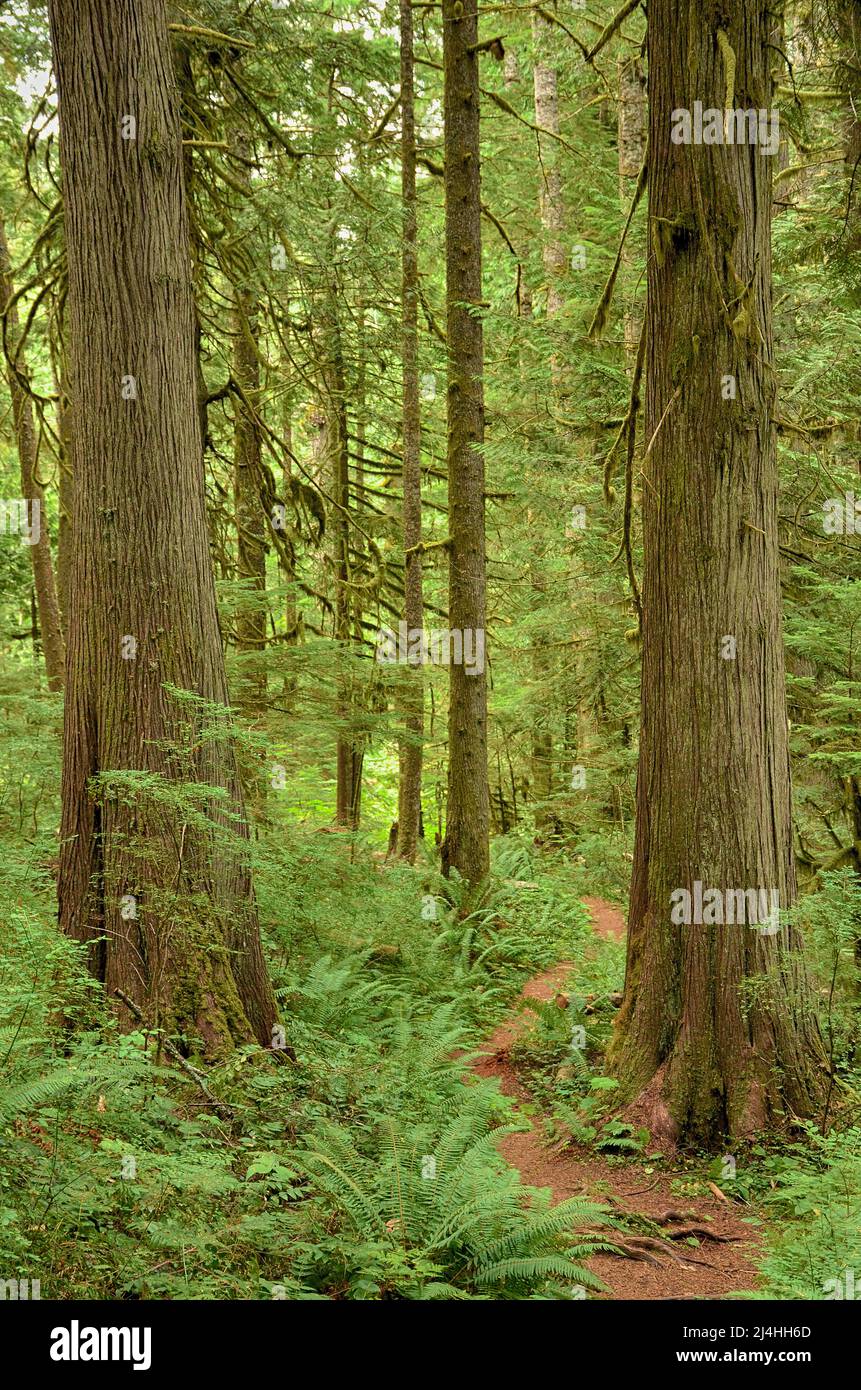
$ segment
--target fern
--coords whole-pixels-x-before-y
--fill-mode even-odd
[[[507,1168],[498,1154],[498,1141],[515,1127],[496,1127],[486,1093],[463,1093],[457,1113],[441,1125],[410,1126],[389,1115],[363,1149],[342,1128],[328,1123],[318,1127],[314,1147],[297,1150],[292,1161],[309,1172],[316,1202],[357,1231],[364,1241],[387,1242],[388,1256],[373,1244],[367,1257],[378,1283],[378,1296],[413,1298],[477,1297],[492,1287],[497,1298],[515,1298],[527,1293],[550,1298],[553,1281],[568,1281],[599,1290],[602,1283],[580,1263],[598,1250],[613,1248],[592,1229],[613,1224],[612,1215],[601,1205],[574,1198],[547,1211],[544,1195],[523,1187],[516,1172]],[[361,1263],[361,1247],[339,1245],[351,1284],[365,1292],[370,1270]]]
[[[43,1106],[50,1104],[72,1091],[91,1085],[91,1079],[65,1068],[52,1072],[47,1076],[32,1079],[14,1086],[0,1087],[0,1114],[10,1122],[20,1115],[29,1114]]]

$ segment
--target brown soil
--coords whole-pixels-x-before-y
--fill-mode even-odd
[[[588,1147],[569,1143],[563,1150],[547,1147],[530,1121],[530,1131],[506,1136],[499,1145],[502,1154],[529,1186],[552,1189],[554,1203],[577,1195],[608,1203],[617,1213],[640,1213],[661,1225],[667,1240],[656,1248],[637,1236],[629,1257],[602,1254],[589,1260],[588,1267],[608,1286],[603,1298],[644,1300],[721,1298],[758,1286],[754,1258],[757,1242],[755,1231],[742,1219],[748,1210],[717,1196],[689,1198],[673,1193],[670,1182],[684,1170],[665,1169],[659,1176],[644,1174],[642,1161],[610,1162]],[[512,1043],[534,1024],[528,1005],[530,999],[549,1001],[559,994],[573,965],[562,962],[527,982],[517,1009],[494,1031],[472,1068],[477,1076],[498,1078],[503,1092],[526,1104],[532,1098],[510,1065],[509,1053]],[[597,935],[621,940],[626,928],[620,909],[599,899],[585,899]],[[690,1226],[702,1230],[697,1248],[671,1237]]]

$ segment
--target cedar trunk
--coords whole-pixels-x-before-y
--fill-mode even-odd
[[[673,925],[670,896],[676,889],[778,889],[781,908],[795,898],[779,566],[770,265],[771,160],[749,144],[675,145],[670,137],[674,109],[724,108],[729,69],[734,68],[733,107],[771,109],[766,0],[724,0],[720,13],[679,0],[653,0],[649,8],[650,132],[647,408],[645,437],[642,722],[625,996],[612,1055],[626,1095],[640,1095],[634,1108],[655,1135],[713,1146],[815,1107],[821,1077],[819,1040],[797,932],[783,927],[774,935],[750,925]]]
[[[478,54],[474,51],[478,29],[476,0],[443,0],[445,96],[444,109],[448,373],[449,624],[453,631],[484,633],[486,589],[485,571],[483,345],[481,297],[481,236]],[[487,672],[469,674],[465,665],[450,665],[448,810],[441,862],[446,875],[454,867],[469,884],[477,884],[489,871],[489,801],[487,763]]]
[[[423,628],[423,603],[421,537],[421,426],[418,369],[418,285],[413,25],[411,0],[400,0],[400,85],[402,129],[401,154],[403,221],[402,258],[402,347],[403,493],[404,591],[404,617],[409,632]],[[424,699],[421,670],[406,671],[402,698],[405,733],[399,748],[400,761],[397,854],[413,862],[417,849],[420,823],[424,720]]]
[[[228,700],[206,523],[202,445],[196,383],[194,315],[177,96],[163,0],[51,0],[49,11],[58,93],[68,267],[69,344],[74,402],[75,547],[70,591],[59,898],[59,920],[66,933],[89,944],[89,963],[112,997],[121,990],[148,1021],[214,1053],[240,1038],[269,1043],[275,1010],[260,943],[254,899],[242,843],[247,831],[229,728],[209,736]],[[171,694],[165,683],[201,697],[208,709]],[[199,784],[192,804],[181,792],[180,783]],[[123,118],[134,117],[133,138],[123,139]],[[219,790],[216,799],[200,790],[201,783]]]

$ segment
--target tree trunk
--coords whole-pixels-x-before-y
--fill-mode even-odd
[[[64,638],[67,633],[73,551],[74,474],[72,468],[72,443],[73,425],[71,395],[68,379],[68,355],[65,340],[66,314],[63,310],[60,332],[61,342],[53,366],[54,385],[57,396],[56,425],[59,444],[58,469],[58,504],[59,514],[57,544],[56,579],[62,629]]]
[[[563,240],[566,220],[556,136],[560,131],[557,70],[550,60],[551,24],[533,11],[532,32],[534,53],[533,82],[536,125],[549,134],[537,136],[540,156],[539,210],[542,232],[542,261],[547,282],[546,314],[549,325],[557,318],[564,305],[562,285],[566,262]],[[551,720],[554,712],[548,707],[547,694],[553,682],[552,666],[547,647],[547,636],[539,624],[532,645],[532,672],[534,695],[531,735],[531,793],[535,808],[536,831],[542,841],[560,827],[550,808],[554,785],[554,753]],[[530,577],[536,613],[541,613],[546,604],[547,575],[540,558],[536,556],[530,560]],[[558,398],[562,385],[559,357],[555,351],[551,354],[550,373],[554,396]]]
[[[261,438],[257,418],[260,408],[260,368],[256,344],[256,306],[252,295],[245,287],[236,287],[233,321],[233,374],[245,397],[235,399],[234,456],[234,500],[237,535],[237,575],[247,585],[248,595],[238,603],[236,617],[236,649],[242,661],[238,701],[246,713],[260,715],[265,708],[267,682],[264,655],[266,647],[267,619],[265,604],[266,582],[266,537],[267,521],[260,495],[261,459]]]
[[[301,631],[301,616],[296,595],[296,562],[293,532],[286,532],[286,508],[292,495],[293,407],[292,391],[288,388],[283,397],[282,434],[285,447],[284,461],[282,471],[282,489],[285,500],[285,516],[284,553],[279,552],[279,565],[287,588],[284,610],[286,645],[291,649],[299,646]],[[285,710],[288,714],[294,714],[298,688],[296,668],[288,659],[283,686],[283,699]],[[289,364],[284,362],[282,375],[289,376]]]
[[[531,794],[535,809],[536,830],[542,840],[560,829],[558,819],[552,813],[551,801],[554,790],[554,758],[553,737],[548,722],[554,715],[552,704],[548,708],[548,695],[553,683],[553,675],[547,647],[547,636],[540,630],[532,639],[532,676],[534,688],[530,751],[531,775]],[[546,606],[548,585],[546,572],[539,559],[530,561],[530,581],[535,611],[539,615]]]
[[[481,272],[479,86],[477,35],[477,0],[443,0],[445,95],[444,101],[448,376],[449,624],[462,639],[484,644],[486,587],[485,570],[483,346],[481,311]],[[489,871],[489,802],[487,756],[487,691],[485,661],[469,667],[452,662],[450,669],[448,809],[441,864],[446,875],[454,867],[469,884],[477,884]]]
[[[820,1045],[797,932],[743,918],[734,890],[777,890],[782,908],[795,897],[779,569],[770,275],[771,164],[768,156],[744,143],[715,146],[672,143],[675,109],[724,108],[728,84],[736,107],[770,109],[769,10],[765,0],[727,0],[722,9],[724,32],[713,30],[704,11],[681,0],[652,0],[649,11],[650,138],[647,396],[644,531],[642,723],[625,997],[611,1059],[636,1112],[654,1135],[710,1146],[754,1132],[790,1113],[811,1115],[819,1088]],[[696,882],[723,895],[697,913]],[[692,893],[691,925],[678,922],[685,907],[679,889]],[[725,924],[707,925],[721,906]]]
[[[340,645],[337,681],[336,824],[354,829],[358,827],[361,793],[362,754],[352,738],[354,691],[353,675],[350,667],[351,633],[350,501],[349,472],[349,445],[343,348],[334,285],[330,292],[327,310],[327,340],[329,356],[326,373],[326,416],[325,435],[331,470],[331,493],[334,504],[330,526],[333,548],[335,636]]]
[[[639,57],[627,57],[619,61],[618,149],[620,203],[622,214],[626,218],[636,190],[645,153],[646,105],[645,82]],[[622,266],[626,274],[624,313],[624,338],[627,372],[633,377],[637,355],[641,329],[641,319],[635,291],[631,290],[628,281],[633,270],[635,258],[629,233],[622,250]]]
[[[208,541],[194,343],[194,314],[177,97],[163,0],[51,0],[49,11],[58,96],[68,263],[69,342],[74,400],[75,546],[70,602],[59,881],[59,923],[68,934],[89,944],[89,964],[112,997],[121,989],[150,1023],[214,1053],[241,1039],[269,1043],[276,1010],[263,959],[244,844],[247,832],[231,736],[219,713],[228,701]],[[212,785],[221,797],[187,796],[186,783]],[[167,684],[203,698],[206,709],[171,694]]]
[[[23,356],[16,359],[15,352],[20,333],[18,309],[13,305],[7,312],[7,342],[12,361],[6,364],[19,459],[22,497],[31,509],[30,550],[40,634],[48,686],[51,691],[61,690],[64,682],[65,652],[44,494],[38,479],[38,447],[32,403],[26,389],[27,369]],[[0,220],[0,306],[7,307],[13,293],[10,259],[4,224]]]
[[[401,154],[403,218],[402,261],[402,350],[403,388],[402,393],[403,471],[404,617],[409,632],[423,627],[422,556],[419,548],[421,540],[421,426],[418,369],[418,283],[413,28],[411,0],[400,0]],[[421,802],[424,720],[423,674],[420,668],[404,672],[403,709],[405,735],[400,744],[400,762],[397,855],[413,862],[417,851]]]
[[[558,150],[559,120],[557,69],[547,59],[551,25],[533,10],[532,21],[533,43],[535,54],[533,73],[535,120],[538,128],[549,133],[537,136],[540,159],[540,185],[539,206],[543,232],[542,259],[547,281],[547,319],[556,318],[564,303],[561,280],[566,268],[566,257],[564,243],[565,218]],[[559,365],[554,356],[554,381],[558,375]]]

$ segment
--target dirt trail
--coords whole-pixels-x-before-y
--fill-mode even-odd
[[[554,1202],[578,1195],[609,1202],[618,1212],[638,1212],[654,1221],[672,1212],[677,1218],[658,1222],[668,1236],[690,1226],[703,1228],[719,1239],[701,1239],[698,1247],[668,1240],[669,1250],[640,1247],[641,1260],[602,1255],[592,1258],[587,1265],[604,1283],[610,1292],[596,1296],[612,1299],[658,1300],[680,1298],[717,1298],[758,1286],[753,1256],[756,1248],[755,1230],[741,1220],[747,1209],[721,1201],[717,1196],[691,1198],[672,1193],[672,1170],[657,1176],[644,1175],[641,1164],[609,1162],[587,1146],[567,1146],[563,1153],[543,1146],[540,1130],[505,1136],[500,1145],[501,1152],[529,1186],[552,1189]],[[532,1098],[511,1067],[508,1053],[513,1042],[531,1026],[529,1010],[518,1008],[494,1031],[472,1069],[478,1076],[499,1078],[504,1093],[526,1103]],[[563,961],[526,983],[521,998],[550,1001],[561,989],[574,965]],[[598,936],[621,939],[626,928],[620,909],[601,899],[584,899]]]

